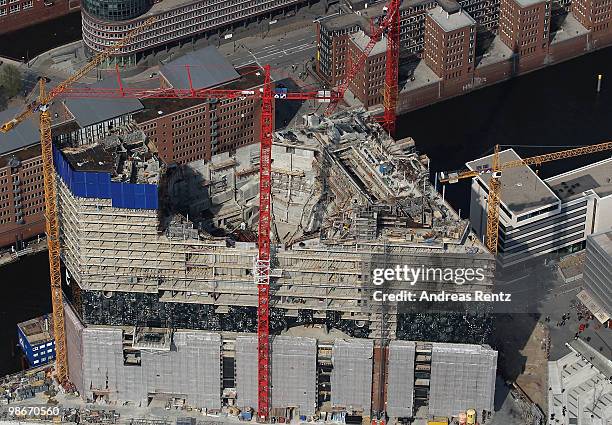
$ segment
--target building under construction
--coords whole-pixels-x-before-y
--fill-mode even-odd
[[[371,416],[383,411],[396,418],[424,415],[456,415],[463,410],[492,411],[497,352],[485,345],[489,326],[486,312],[477,310],[427,312],[423,309],[372,300],[372,270],[399,265],[483,269],[484,280],[460,286],[435,278],[419,281],[409,289],[447,292],[490,291],[495,261],[470,230],[469,222],[460,218],[429,183],[428,160],[415,153],[411,138],[394,142],[367,113],[346,112],[331,119],[314,115],[306,117],[302,126],[275,133],[272,154],[272,237],[271,290],[272,417],[316,416],[343,418],[347,415]],[[66,308],[69,378],[87,399],[122,400],[144,405],[155,399],[174,400],[209,410],[256,408],[257,400],[257,288],[253,272],[257,249],[259,146],[250,146],[182,166],[163,167],[141,130],[126,124],[112,135],[88,145],[66,146],[55,151],[60,209],[61,236],[70,305]]]

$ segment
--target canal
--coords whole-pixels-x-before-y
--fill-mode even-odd
[[[408,113],[398,118],[398,137],[414,137],[418,151],[431,157],[431,171],[448,171],[464,168],[466,162],[490,153],[494,145],[528,145],[515,150],[524,157],[561,150],[552,146],[573,146],[593,144],[612,139],[612,48],[608,48],[459,97]],[[609,153],[558,161],[542,165],[539,175],[547,177],[611,156]],[[469,181],[447,187],[448,200],[466,216],[469,206]],[[603,77],[602,92],[596,94],[596,76],[601,73]],[[536,148],[543,145],[549,148]]]
[[[489,152],[494,144],[530,146],[517,148],[520,154],[526,156],[557,150],[554,146],[574,146],[592,144],[612,138],[612,49],[607,49],[460,97],[403,115],[398,120],[398,137],[413,136],[420,152],[428,154],[432,161],[432,171],[460,169],[468,161]],[[16,346],[16,323],[51,311],[47,254],[41,253],[23,259],[0,269],[3,295],[0,299],[0,375],[20,369],[21,363]],[[610,155],[602,154],[543,165],[541,172],[542,176],[550,176]],[[469,185],[467,182],[450,187],[447,193],[449,201],[466,216],[469,208]],[[596,94],[596,76],[599,72],[604,75],[602,93]]]
[[[51,307],[48,258],[47,251],[21,258],[19,261],[0,267],[0,278],[2,294],[0,298],[0,375],[2,375],[20,370],[22,366],[21,353],[17,345],[17,334],[16,327],[18,323],[49,312]]]
[[[0,36],[0,56],[6,57],[17,60],[26,61],[32,59],[40,54],[52,49],[75,41],[81,39],[81,16],[79,11],[48,21]]]

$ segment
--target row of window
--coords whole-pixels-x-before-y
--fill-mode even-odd
[[[24,11],[33,7],[33,0],[29,0],[21,4],[16,4],[10,5],[8,9],[6,8],[0,8],[0,16],[4,16],[8,13],[13,14],[11,13],[16,13],[23,9]]]

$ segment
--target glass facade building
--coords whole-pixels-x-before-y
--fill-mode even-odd
[[[150,7],[152,2],[149,0],[83,0],[82,7],[92,16],[101,20],[108,21],[123,21],[135,18],[146,12]]]

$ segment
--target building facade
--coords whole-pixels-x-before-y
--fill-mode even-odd
[[[522,68],[532,68],[544,64],[544,59],[548,53],[549,41],[551,6],[550,0],[501,0],[500,11],[500,29],[499,34],[501,41],[513,51],[518,62],[518,68],[515,72],[520,72]]]
[[[363,105],[367,108],[382,103],[385,79],[387,38],[383,37],[383,39],[376,43],[363,64],[358,70],[349,87],[354,96],[358,98]],[[364,54],[364,50],[371,39],[362,31],[350,36],[349,49],[349,63],[355,63]]]
[[[427,13],[425,35],[424,60],[427,65],[436,75],[442,79],[442,84],[447,90],[464,85],[472,79],[475,66],[476,23],[470,16],[460,9],[451,14],[440,6]]]
[[[118,61],[125,65],[131,65],[147,55],[181,43],[192,41],[199,37],[230,32],[236,27],[273,14],[283,15],[286,10],[293,10],[308,1],[300,0],[273,0],[262,2],[254,0],[207,0],[200,2],[189,0],[181,0],[170,3],[164,1],[155,3],[149,8],[149,3],[143,0],[116,0],[112,5],[117,7],[110,8],[108,2],[91,0],[83,7],[82,20],[83,41],[88,52],[92,54],[99,52],[140,25],[148,18],[155,17],[156,21],[124,47],[115,55]]]
[[[586,253],[583,276],[584,288],[590,298],[597,307],[591,309],[595,316],[601,323],[605,323],[612,318],[612,229],[588,236],[586,246]]]
[[[160,159],[166,164],[185,164],[193,161],[202,160],[208,161],[215,154],[234,151],[238,148],[259,141],[260,127],[260,100],[253,97],[242,99],[217,99],[194,101],[178,101],[163,102],[143,100],[146,110],[135,116],[135,120],[149,138],[157,147]]]
[[[612,219],[605,211],[612,207],[612,197],[607,180],[612,158],[544,180],[540,179],[528,166],[510,168],[504,171],[502,178],[498,256],[498,261],[505,266],[512,265],[561,252],[573,252],[584,248],[587,237],[594,233],[612,228]],[[490,174],[485,173],[473,179],[472,186],[470,217],[472,227],[482,239],[486,233],[486,207]],[[491,156],[467,163],[468,168],[475,170],[491,163]],[[501,163],[521,159],[514,151],[510,149],[500,153]]]
[[[80,0],[0,0],[0,35],[11,32],[52,19],[60,17],[79,10],[80,6]]]
[[[612,42],[612,29],[611,25],[612,19],[612,3],[607,0],[573,0],[571,6],[572,13],[579,22],[588,30],[592,32],[592,43],[596,45],[602,44],[604,45]]]
[[[44,207],[44,194],[41,151],[36,139],[32,145],[5,154],[0,157],[0,247],[12,245],[19,249],[23,247],[23,242],[31,238],[44,233],[45,229]]]

